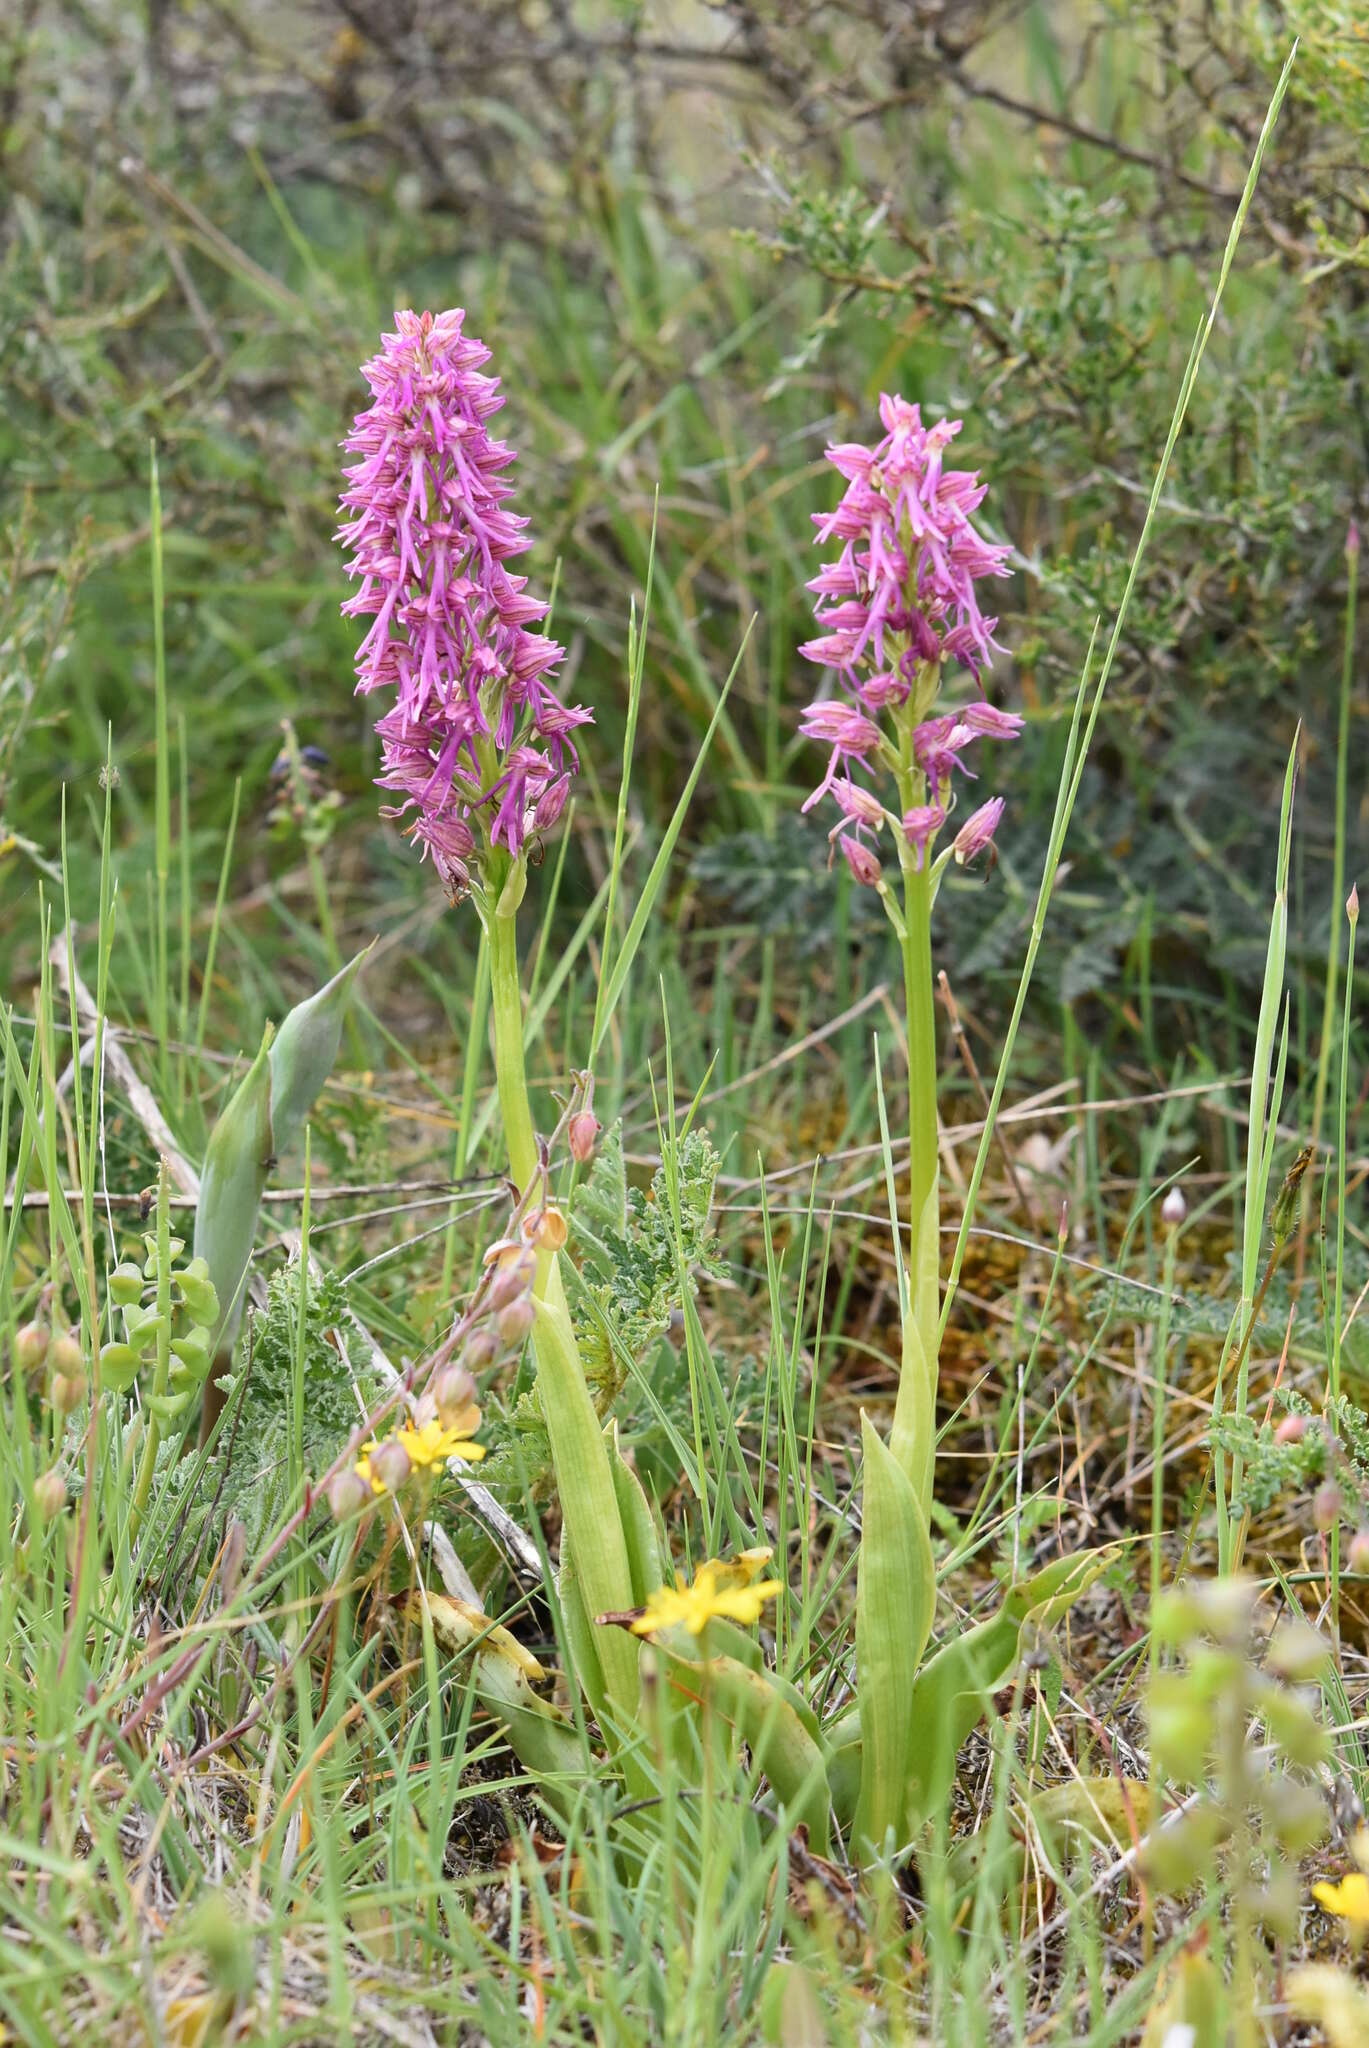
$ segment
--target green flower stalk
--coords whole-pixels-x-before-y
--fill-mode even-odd
[[[373,397],[345,444],[357,460],[346,474],[341,534],[360,586],[343,610],[371,621],[357,655],[357,690],[381,696],[382,785],[397,798],[388,813],[437,870],[453,901],[469,895],[487,932],[497,1084],[511,1170],[525,1215],[536,1207],[545,1165],[528,1097],[516,921],[526,882],[527,852],[560,818],[578,762],[572,735],[591,714],[558,698],[551,681],[563,650],[534,627],[545,609],[504,564],[527,547],[526,521],[507,508],[514,451],[491,436],[487,423],[503,402],[483,344],[464,331],[465,314],[457,308],[440,314],[402,312],[364,373]],[[631,1605],[632,1579],[610,1457],[584,1374],[552,1243],[536,1249],[532,1341],[564,1525],[563,1590],[583,1611],[571,1620],[585,1648],[579,1674],[591,1703],[629,1727],[637,1716],[637,1654],[632,1640],[587,1626],[599,1612]]]
[[[944,453],[961,425],[953,420],[924,426],[917,406],[887,395],[879,406],[886,435],[873,449],[852,443],[827,450],[848,488],[834,512],[814,516],[820,542],[840,540],[843,552],[812,581],[821,633],[800,651],[833,676],[835,687],[805,711],[801,731],[828,748],[827,772],[803,809],[830,797],[840,814],[831,834],[856,882],[878,891],[900,943],[904,974],[909,1092],[910,1259],[902,1308],[901,1370],[889,1445],[865,1418],[863,1534],[857,1596],[857,1655],[862,1754],[856,1833],[866,1848],[881,1851],[889,1834],[902,1843],[912,1740],[914,1683],[932,1625],[936,1583],[929,1531],[934,1472],[940,1311],[937,1069],[931,940],[931,911],[945,866],[990,851],[1003,806],[996,797],[979,806],[936,857],[933,851],[957,804],[956,780],[969,772],[962,757],[979,736],[1014,737],[1023,721],[977,698],[938,709],[946,664],[959,661],[976,681],[995,644],[975,590],[979,579],[1007,575],[1007,547],[986,541],[970,520],[985,494],[976,474],[945,468]],[[886,835],[896,851],[902,890],[889,887],[875,849]]]

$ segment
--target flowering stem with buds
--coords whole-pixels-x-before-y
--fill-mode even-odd
[[[607,1446],[581,1362],[554,1250],[538,1249],[533,1291],[538,1313],[533,1335],[539,1387],[570,1558],[589,1617],[633,1606],[633,1587]],[[516,916],[524,879],[523,863],[509,859],[502,873],[492,869],[486,905],[496,1077],[512,1174],[522,1197],[542,1169],[529,1098],[523,1047],[523,1009],[516,940]],[[635,1721],[638,1689],[636,1643],[616,1629],[594,1632],[606,1695],[625,1727]]]

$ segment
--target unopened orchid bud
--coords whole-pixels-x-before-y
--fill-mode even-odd
[[[1313,1498],[1313,1517],[1316,1528],[1323,1534],[1328,1533],[1338,1524],[1344,1499],[1339,1488],[1333,1481],[1327,1481],[1318,1488]]]
[[[52,1372],[62,1374],[73,1374],[83,1370],[85,1362],[84,1354],[80,1345],[68,1330],[54,1335],[48,1350],[47,1362]]]
[[[467,1435],[478,1427],[480,1418],[476,1385],[469,1371],[459,1364],[448,1364],[437,1376],[431,1389],[438,1418],[444,1430],[457,1430]]]
[[[248,1528],[240,1516],[230,1518],[225,1534],[219,1570],[219,1587],[221,1601],[226,1604],[232,1601],[240,1584],[246,1553]]]
[[[532,1299],[526,1294],[508,1303],[497,1316],[499,1335],[508,1347],[520,1346],[536,1322],[536,1311]]]
[[[571,778],[569,773],[563,773],[547,785],[538,799],[533,812],[533,828],[540,831],[549,830],[560,818],[568,796]]]
[[[863,886],[878,887],[881,877],[881,866],[875,855],[864,844],[850,836],[843,834],[838,842],[847,865],[855,881]]]
[[[1276,1243],[1283,1243],[1291,1234],[1297,1222],[1302,1182],[1315,1151],[1313,1143],[1302,1148],[1288,1170],[1280,1186],[1274,1203],[1270,1221],[1271,1233]]]
[[[50,1342],[50,1333],[46,1324],[32,1320],[17,1331],[15,1341],[15,1353],[16,1363],[20,1371],[27,1375],[33,1375],[42,1367],[46,1359]]]
[[[1283,1417],[1274,1431],[1274,1440],[1276,1444],[1283,1445],[1300,1443],[1307,1434],[1307,1418],[1300,1414],[1292,1413]]]
[[[40,1520],[47,1521],[53,1519],[65,1506],[67,1495],[66,1483],[60,1470],[54,1466],[38,1478],[34,1486],[34,1501]]]
[[[601,1126],[598,1119],[590,1109],[581,1111],[571,1118],[568,1128],[568,1142],[572,1158],[579,1164],[588,1164],[593,1157]]]
[[[486,1325],[481,1325],[472,1330],[464,1341],[464,1356],[468,1366],[473,1371],[479,1371],[493,1364],[499,1355],[499,1344],[494,1332]]]
[[[412,1468],[410,1457],[403,1444],[394,1436],[384,1442],[370,1455],[369,1464],[372,1477],[389,1491],[394,1492],[404,1485],[410,1475]]]
[[[1369,1575],[1369,1528],[1362,1527],[1356,1532],[1351,1540],[1347,1554],[1347,1562],[1350,1570],[1358,1575]]]
[[[952,849],[957,864],[963,865],[992,846],[995,833],[1004,809],[1004,799],[994,798],[977,808],[956,834]]]
[[[350,1519],[373,1498],[372,1488],[362,1474],[353,1468],[347,1468],[334,1474],[327,1486],[326,1491],[329,1507],[335,1521],[341,1522]]]
[[[549,1204],[538,1217],[533,1234],[533,1240],[539,1250],[557,1253],[564,1247],[568,1237],[568,1225],[563,1212]]]
[[[1174,1185],[1167,1191],[1161,1206],[1161,1218],[1167,1225],[1176,1226],[1184,1221],[1188,1212],[1188,1205],[1182,1190],[1178,1185]]]
[[[536,1267],[534,1256],[529,1250],[504,1252],[499,1258],[488,1296],[489,1307],[498,1312],[517,1300],[529,1290],[535,1276]]]
[[[88,1389],[88,1384],[84,1372],[54,1374],[51,1385],[51,1396],[54,1409],[59,1416],[69,1415],[85,1401]]]

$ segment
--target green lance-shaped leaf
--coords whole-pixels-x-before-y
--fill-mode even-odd
[[[982,1717],[990,1696],[1010,1678],[1019,1660],[1022,1630],[1028,1619],[1043,1629],[1057,1621],[1118,1555],[1115,1546],[1059,1559],[1008,1590],[996,1614],[948,1642],[927,1663],[912,1686],[904,1817],[905,1835],[910,1838],[951,1791],[959,1748]],[[862,1725],[858,1714],[847,1714],[827,1731],[830,1776],[836,1812],[844,1819],[855,1809],[863,1782]]]
[[[608,1710],[606,1687],[598,1646],[599,1631],[587,1609],[569,1546],[564,1546],[557,1577],[557,1595],[560,1604],[567,1656],[574,1675],[595,1718],[603,1722]]]
[[[254,1241],[260,1202],[276,1155],[293,1141],[334,1064],[357,970],[366,956],[362,952],[315,994],[294,1008],[274,1035],[268,1026],[254,1062],[214,1127],[205,1156],[194,1238],[194,1256],[203,1259],[221,1312],[215,1336],[216,1355],[231,1349],[240,1322],[246,1272]]]
[[[259,1206],[272,1159],[270,1043],[273,1030],[268,1024],[257,1057],[212,1131],[205,1156],[195,1222],[194,1253],[205,1260],[221,1308],[215,1348],[230,1351],[241,1318],[243,1282],[254,1241]]]
[[[276,1153],[291,1145],[335,1063],[357,973],[368,954],[370,947],[358,954],[315,994],[291,1009],[270,1047],[272,1137]]]
[[[654,1647],[665,1661],[667,1682],[674,1692],[708,1707],[732,1726],[749,1747],[755,1764],[768,1778],[792,1825],[807,1825],[811,1847],[820,1855],[828,1854],[831,1799],[824,1756],[806,1709],[795,1708],[789,1688],[772,1674],[730,1656],[712,1653],[720,1624],[710,1620],[701,1639],[678,1627],[655,1636]]]
[[[622,1456],[615,1421],[608,1432],[610,1466],[631,1575],[634,1606],[643,1606],[664,1582],[659,1542],[649,1506],[639,1480]]]
[[[864,1482],[856,1622],[857,1678],[862,1754],[855,1832],[858,1851],[882,1853],[890,1829],[902,1847],[906,1781],[914,1683],[931,1626],[935,1605],[936,1575],[925,1515],[913,1481],[862,1413]]]

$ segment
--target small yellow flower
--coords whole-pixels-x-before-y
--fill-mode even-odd
[[[1324,1911],[1360,1926],[1369,1926],[1369,1876],[1356,1871],[1348,1874],[1337,1883],[1323,1881],[1312,1885],[1312,1896]]]
[[[780,1594],[781,1586],[778,1580],[757,1581],[757,1575],[772,1554],[768,1550],[752,1550],[731,1561],[711,1560],[699,1566],[692,1587],[677,1573],[674,1588],[660,1588],[651,1595],[643,1612],[629,1624],[632,1632],[645,1637],[665,1628],[681,1626],[697,1639],[711,1618],[725,1618],[747,1626],[758,1622],[764,1603]]]
[[[464,1429],[444,1428],[439,1419],[431,1419],[420,1428],[410,1424],[404,1425],[397,1434],[415,1468],[421,1469],[445,1462],[454,1457],[465,1462],[477,1462],[485,1456],[485,1447],[471,1440]]]
[[[420,1426],[407,1422],[383,1441],[401,1447],[407,1458],[409,1470],[425,1470],[454,1458],[466,1462],[477,1462],[486,1455],[484,1446],[472,1440],[461,1429],[445,1429],[439,1420],[433,1419]],[[366,1447],[366,1453],[357,1464],[356,1471],[379,1494],[386,1491],[385,1481],[372,1470],[372,1456],[381,1449],[381,1443],[373,1440]]]

